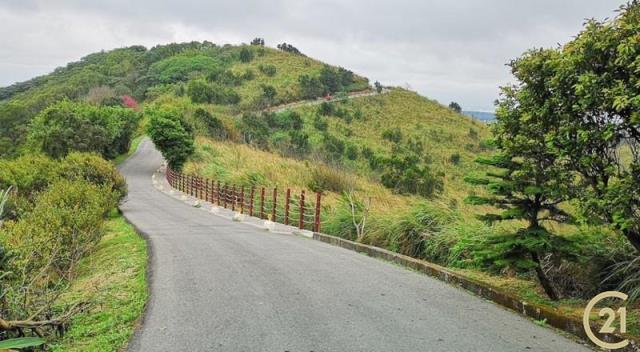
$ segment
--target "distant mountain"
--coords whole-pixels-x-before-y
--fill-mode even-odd
[[[473,111],[463,111],[463,115],[464,114],[473,118],[486,122],[490,122],[495,120],[495,114],[491,112]]]

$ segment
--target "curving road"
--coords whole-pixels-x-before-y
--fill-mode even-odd
[[[434,279],[360,254],[302,237],[269,233],[244,224],[230,221],[191,207],[158,191],[152,186],[151,175],[161,164],[161,156],[148,139],[142,142],[137,152],[120,167],[129,184],[129,196],[121,208],[125,216],[149,238],[151,253],[151,297],[143,324],[128,347],[130,351],[278,351],[304,352],[347,351],[492,351],[589,351],[585,347],[499,307]]]

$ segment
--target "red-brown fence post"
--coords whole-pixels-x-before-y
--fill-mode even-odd
[[[232,187],[232,195],[231,193],[232,206],[231,210],[234,211],[235,211],[236,199],[237,199],[236,194],[236,187],[235,183]]]
[[[253,216],[254,204],[254,198],[255,190],[255,186],[252,186],[250,193],[250,197],[249,212],[249,216]]]
[[[196,176],[196,193],[195,197],[198,199],[200,199],[201,193],[201,178],[200,176]]]
[[[244,186],[241,186],[240,201],[240,214],[244,214],[245,200],[245,193]]]
[[[217,187],[216,191],[217,197],[217,205],[220,206],[221,204],[221,186],[220,181],[217,181]]]
[[[226,208],[227,208],[228,198],[227,196],[228,192],[228,186],[226,183],[223,188],[223,196],[222,194],[223,200],[223,207]]]
[[[289,224],[289,216],[290,198],[291,190],[289,189],[288,188],[286,192],[285,203],[285,209],[284,220],[284,224],[287,225]]]
[[[271,221],[276,222],[276,216],[277,198],[277,187],[274,187],[273,192],[272,210]]]
[[[320,225],[321,221],[320,217],[321,201],[321,193],[317,191],[316,196],[315,215],[314,232],[319,232],[320,230]]]
[[[263,186],[261,189],[261,202],[260,215],[260,219],[264,219],[264,203],[265,189]]]
[[[300,229],[304,229],[304,207],[305,195],[305,191],[303,190],[302,189],[301,193],[299,205],[300,211],[299,223],[299,227]]]

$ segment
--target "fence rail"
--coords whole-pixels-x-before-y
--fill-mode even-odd
[[[315,232],[320,232],[321,218],[321,193],[317,192],[315,198],[315,205],[305,200],[305,190],[296,195],[289,187],[285,192],[279,192],[277,186],[271,189],[253,186],[249,188],[232,184],[223,183],[198,176],[180,173],[167,167],[166,178],[169,184],[174,188],[196,198],[240,213],[258,217],[262,219],[269,220],[287,225],[293,225],[297,221],[298,228],[311,230]]]

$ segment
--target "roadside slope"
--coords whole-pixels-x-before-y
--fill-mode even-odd
[[[155,190],[151,183],[151,174],[160,166],[161,157],[150,141],[145,139],[138,150],[120,169],[129,183],[129,197],[122,207],[123,215],[149,236],[152,253],[151,297],[144,324],[130,345],[132,351],[214,350],[225,351],[252,351],[256,350],[283,351],[414,351],[419,350],[442,351],[588,351],[584,347],[483,300],[433,279],[362,255],[304,238],[268,233],[198,211]]]

